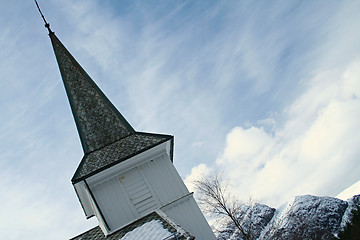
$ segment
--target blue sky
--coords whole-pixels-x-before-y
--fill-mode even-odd
[[[221,171],[230,179],[234,192],[245,201],[251,196],[255,200],[277,207],[294,195],[307,194],[335,196],[346,188],[359,181],[360,107],[360,25],[360,1],[177,1],[151,1],[39,0],[40,5],[53,30],[63,43],[136,130],[171,134],[175,136],[175,166],[190,188],[192,179],[215,170]],[[0,170],[2,182],[0,189],[0,238],[5,239],[62,239],[74,236],[96,225],[96,219],[85,220],[70,180],[82,156],[82,149],[47,32],[33,1],[1,1],[3,6],[0,10],[0,110]]]

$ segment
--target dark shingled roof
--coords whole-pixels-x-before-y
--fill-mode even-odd
[[[134,134],[130,135],[115,142],[109,145],[98,150],[85,155],[76,171],[72,180],[73,183],[80,181],[85,178],[92,175],[121,162],[125,160],[157,145],[167,141],[173,139],[173,136],[156,134],[144,133],[137,132]]]
[[[52,43],[63,81],[82,144],[85,155],[76,171],[72,180],[73,183],[77,182],[100,171],[112,166],[155,146],[169,140],[173,141],[173,137],[168,135],[153,134],[136,132],[95,83],[59,40],[54,33],[50,31],[49,35]],[[172,146],[170,152],[172,158]]]
[[[180,229],[179,225],[176,228],[170,223],[155,212],[152,212],[146,216],[136,221],[109,235],[105,237],[104,233],[102,231],[99,226],[91,229],[69,240],[118,240],[124,236],[127,233],[143,225],[144,224],[153,220],[159,220],[165,229],[175,235],[169,235],[169,238],[165,238],[168,240],[175,239],[183,240],[188,239],[194,239],[192,236],[183,230],[180,232],[176,229]]]
[[[135,132],[133,128],[113,105],[75,59],[67,50],[54,33],[49,33],[60,70],[70,104],[83,147],[84,153],[88,153],[108,145]]]

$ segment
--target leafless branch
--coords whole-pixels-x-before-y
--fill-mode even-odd
[[[234,197],[230,192],[228,188],[228,183],[222,180],[222,176],[216,173],[212,176],[208,177],[202,177],[202,179],[194,181],[194,184],[197,191],[197,198],[199,203],[205,211],[211,214],[221,215],[226,216],[233,222],[238,230],[239,230],[246,240],[250,240],[250,234],[245,231],[240,222],[239,217],[241,213],[240,209],[241,205],[239,201],[235,200]]]

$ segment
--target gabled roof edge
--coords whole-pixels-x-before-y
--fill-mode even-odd
[[[86,157],[91,153],[85,154],[80,163],[71,180],[72,184],[75,184],[85,179],[113,166],[137,155],[146,151],[163,143],[167,141],[172,141],[174,137],[170,135],[155,134],[153,133],[135,132],[139,134],[158,136],[165,137],[167,137],[166,138],[158,143],[146,148],[142,149],[142,150],[130,155],[125,158],[121,159],[96,170],[79,178],[77,178],[77,174],[78,175],[82,165],[83,165],[86,160]],[[93,151],[94,152],[98,150]]]

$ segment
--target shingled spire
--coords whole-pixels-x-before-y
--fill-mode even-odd
[[[50,24],[45,19],[36,1],[35,2],[48,30],[49,34],[65,88],[80,138],[84,153],[85,154],[72,179],[73,184],[128,159],[157,145],[170,140],[173,143],[173,136],[167,135],[138,132],[137,133],[110,101],[65,47],[50,28]],[[171,144],[169,152],[172,161],[173,145]]]
[[[83,147],[84,153],[88,153],[106,146],[135,132],[131,126],[113,105],[79,64],[59,40],[53,32],[49,33],[59,67],[73,114]]]
[[[168,135],[145,133],[135,131],[63,45],[51,29],[35,0],[36,4],[48,30],[63,81],[83,147],[84,155],[71,181],[85,214],[86,218],[96,216],[100,225],[72,239],[119,239],[131,232],[141,228],[151,222],[156,221],[163,230],[169,229],[169,235],[165,238],[180,238],[206,240],[216,239],[214,235],[190,192],[189,192],[173,164],[173,152],[174,136]],[[152,224],[143,235],[153,234],[155,228]]]
[[[85,154],[104,147],[134,133],[135,132],[133,128],[113,105],[85,71],[64,46],[56,36],[54,32],[50,29],[50,25],[44,17],[36,0],[34,0],[49,33],[49,34],[57,60],[64,84],[81,141],[83,149]]]
[[[159,144],[173,139],[171,135],[166,135],[136,132],[109,100],[80,65],[68,51],[56,36],[55,33],[49,30],[49,36],[51,40],[58,64],[69,101],[79,134],[85,155],[76,171],[72,180],[75,183],[128,159]],[[172,144],[169,152],[172,160]]]

